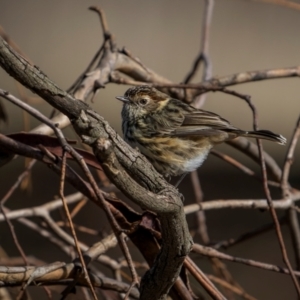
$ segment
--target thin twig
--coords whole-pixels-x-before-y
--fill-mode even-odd
[[[288,275],[290,275],[290,270],[286,268],[282,268],[282,267],[253,260],[236,257],[223,253],[217,250],[210,247],[203,246],[198,244],[194,244],[193,246],[193,250],[192,251],[202,255],[205,256],[212,257],[216,257],[220,259],[229,261],[239,263],[258,268],[265,270],[271,271]],[[300,278],[300,272],[298,271],[293,271],[294,275],[295,275]]]
[[[89,8],[90,10],[95,12],[98,13],[102,29],[103,34],[105,39],[109,38],[110,34],[107,21],[106,16],[104,12],[100,7],[94,6],[90,6]]]
[[[203,210],[199,210],[196,214],[197,218],[197,224],[198,222],[197,229],[198,233],[200,236],[202,240],[205,245],[209,244],[210,240],[208,233],[205,217],[205,214]],[[191,173],[191,179],[194,191],[196,203],[200,204],[198,205],[200,206],[203,200],[203,195],[200,183],[199,177],[197,171],[195,171]]]
[[[184,81],[185,84],[187,84],[192,80],[200,66],[201,62],[205,63],[204,64],[203,81],[208,80],[211,76],[212,72],[212,68],[211,63],[209,56],[209,46],[210,28],[213,10],[214,2],[214,0],[205,0],[203,14],[203,20],[201,38],[201,47],[200,52],[197,57],[191,70],[187,75]]]
[[[294,153],[300,134],[300,117],[299,115],[294,131],[286,156],[282,174],[281,185],[283,196],[282,194],[283,197],[288,196],[289,196],[290,190],[288,182],[288,178],[290,173],[290,169],[293,162]]]
[[[108,45],[109,45],[111,51],[116,51],[116,46],[115,42],[114,37],[109,30],[108,24],[105,13],[104,12],[102,8],[96,6],[93,6],[89,7],[90,10],[95,12],[98,14],[100,21],[104,38],[104,47],[108,49]],[[108,41],[108,44],[106,42]]]
[[[204,82],[210,80],[212,76],[212,63],[209,52],[210,34],[211,23],[213,11],[214,4],[214,0],[205,0],[204,15],[203,19],[202,32],[201,43],[202,47],[200,56],[197,58],[200,60],[202,59],[204,66],[202,78],[203,83]],[[198,95],[197,95],[193,101],[193,106],[197,108],[199,108],[203,106],[207,97],[206,93]],[[188,83],[189,81],[185,82]],[[197,59],[196,62],[197,64]]]
[[[5,220],[8,226],[12,236],[14,243],[20,254],[23,259],[24,263],[27,265],[28,263],[26,257],[26,255],[20,243],[19,242],[17,235],[14,229],[14,227],[11,221],[7,218],[6,219],[5,209],[1,204],[0,207],[1,209],[3,216],[4,214]]]
[[[198,267],[189,257],[186,257],[185,262],[184,260],[184,265],[195,279],[200,282],[200,283],[207,292],[213,299],[220,300],[226,300],[226,299],[209,279]]]
[[[8,225],[13,238],[13,240],[18,250],[26,265],[28,264],[27,259],[22,247],[19,242],[17,236],[16,231],[15,233],[14,227],[11,221],[7,216],[6,212],[6,208],[4,206],[5,203],[17,188],[22,182],[30,173],[31,168],[33,167],[36,161],[32,160],[27,167],[18,178],[17,180],[2,199],[0,201],[0,208],[3,215]]]
[[[93,286],[90,279],[89,274],[87,270],[85,262],[81,252],[76,233],[72,220],[66,200],[64,194],[64,188],[65,176],[67,152],[63,152],[62,163],[62,168],[61,173],[60,188],[59,190],[60,196],[63,202],[63,206],[68,220],[72,235],[74,239],[74,243],[80,260],[83,271],[85,275],[85,278],[91,290],[94,299],[96,300],[98,299]]]
[[[132,277],[132,281],[135,286],[139,284],[138,276],[135,269],[133,265],[131,256],[123,235],[122,236],[123,232],[116,220],[104,198],[103,194],[100,190],[94,178],[84,160],[72,147],[66,147],[67,151],[74,157],[83,170],[89,181],[101,206],[106,214],[114,232],[118,240],[120,247],[126,258],[131,272]]]
[[[231,165],[235,167],[244,173],[260,181],[262,180],[255,172],[240,162],[236,160],[232,157],[214,149],[213,148],[210,153],[219,158],[220,158]],[[268,180],[268,184],[271,186],[278,187],[280,187],[280,183],[274,181]]]
[[[288,198],[289,198],[290,194],[290,186],[288,180],[292,163],[293,163],[294,154],[295,150],[300,134],[300,117],[299,115],[295,128],[286,156],[282,174],[281,186],[282,190],[282,196]],[[288,222],[291,233],[294,250],[297,267],[299,271],[300,265],[300,234],[299,223],[297,213],[295,209],[291,207],[288,212],[288,218],[289,222]]]
[[[215,249],[225,248],[226,249],[233,246],[257,236],[266,232],[274,229],[274,222],[271,223],[267,224],[266,224],[258,228],[251,231],[245,233],[236,238],[229,238],[231,239],[221,241],[211,246],[212,247]],[[285,217],[279,220],[281,224],[287,221]]]
[[[8,92],[1,89],[0,90],[0,96],[8,100],[22,109],[26,111],[31,115],[37,119],[51,128],[55,133],[61,143],[61,146],[64,148],[68,146],[68,144],[61,130],[50,120],[39,111],[26,103],[23,102],[19,99]]]
[[[68,93],[70,93],[77,89],[78,89],[79,86],[81,81],[92,68],[96,63],[97,59],[99,59],[100,56],[103,50],[104,46],[102,45],[99,49],[94,56],[91,61],[86,68],[78,77],[75,81],[67,90]]]
[[[292,240],[294,250],[294,254],[296,262],[296,269],[299,270],[300,268],[300,233],[298,217],[297,212],[294,208],[295,207],[291,207],[288,211],[287,214],[288,220],[288,224],[290,229]]]
[[[273,219],[282,255],[284,261],[289,270],[292,280],[294,284],[299,297],[300,297],[300,288],[297,280],[292,268],[286,249],[280,225],[273,202],[268,185],[267,173],[265,161],[263,153],[263,149],[261,140],[257,138],[257,143],[258,145],[261,164],[261,168],[263,180],[263,186],[265,194],[270,210],[271,215]],[[242,96],[241,98],[247,101],[253,113],[253,124],[254,130],[258,130],[258,124],[256,108],[252,103],[250,97],[245,98]]]
[[[281,251],[283,259],[290,272],[291,277],[294,284],[299,297],[300,297],[300,288],[297,280],[295,275],[294,275],[292,267],[289,260],[284,241],[280,225],[276,212],[268,185],[267,171],[263,151],[262,143],[260,139],[257,139],[257,143],[258,145],[262,176],[263,180],[262,181],[265,194],[270,210],[270,212],[274,222],[277,236]],[[254,130],[258,130],[258,121],[256,108],[253,104],[250,96],[241,94],[235,91],[224,89],[223,92],[233,95],[242,99],[246,101],[251,109],[253,114],[253,126]]]
[[[198,223],[197,228],[199,234],[204,244],[207,245],[210,243],[210,240],[206,223],[206,219],[204,210],[199,210],[197,213],[197,219]],[[210,261],[214,270],[215,270],[216,274],[223,277],[228,282],[234,285],[237,283],[233,281],[232,275],[231,275],[223,262],[216,258],[211,258]],[[191,173],[191,178],[194,190],[195,197],[196,201],[200,206],[203,200],[203,195],[200,183],[199,177],[197,171],[195,171]],[[227,292],[229,291],[225,291],[223,292]]]
[[[253,209],[269,209],[268,203],[267,203],[266,199],[245,199],[247,200],[239,199],[218,199],[216,200],[206,201],[200,204],[202,205],[194,204],[188,205],[184,207],[185,213],[188,214],[194,213],[200,209],[205,210],[209,210],[229,208],[234,209],[234,208]],[[279,199],[273,201],[273,205],[275,209],[286,210],[293,206],[294,202],[300,200],[300,191],[296,191],[287,199]]]
[[[299,297],[300,297],[300,288],[297,280],[291,265],[290,260],[289,260],[281,230],[280,225],[273,203],[270,192],[268,187],[267,178],[267,174],[266,167],[264,159],[263,154],[262,144],[260,140],[257,140],[260,154],[262,170],[263,182],[263,186],[270,210],[275,226],[278,239],[282,254],[283,259],[285,263],[289,270],[292,279]],[[257,126],[255,126],[254,129],[257,130]]]
[[[243,290],[231,284],[226,281],[219,278],[213,275],[207,274],[206,276],[212,281],[227,289],[231,290],[231,291],[245,299],[250,300],[257,300],[257,299],[248,294]]]

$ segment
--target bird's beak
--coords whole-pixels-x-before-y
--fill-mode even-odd
[[[118,96],[115,98],[123,102],[124,103],[128,103],[129,101],[130,100],[126,97],[124,96]]]

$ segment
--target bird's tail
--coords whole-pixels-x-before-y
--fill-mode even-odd
[[[254,138],[256,138],[268,140],[279,143],[279,144],[284,145],[286,144],[286,138],[281,135],[273,133],[273,132],[266,130],[260,130],[256,131],[245,131],[245,132],[242,136]]]

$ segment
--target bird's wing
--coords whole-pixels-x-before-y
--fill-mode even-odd
[[[172,132],[178,128],[183,124],[184,120],[184,114],[185,110],[183,108],[184,106],[189,107],[188,105],[179,100],[175,99],[170,99],[172,105],[166,105],[159,110],[156,110],[152,113],[146,115],[141,119],[140,119],[138,124],[140,128],[144,127],[143,130],[144,135],[159,136],[165,136],[172,135]]]
[[[215,134],[216,130],[225,131],[234,131],[238,129],[233,126],[225,119],[214,113],[203,110],[195,110],[184,114],[184,118],[180,126],[173,130],[172,135],[177,136],[190,136],[197,135],[210,136]]]
[[[169,105],[167,105],[161,110],[149,115],[142,121],[149,125],[145,127],[145,132],[152,136],[164,136],[168,135],[181,137],[188,136],[196,136],[194,135],[208,136],[215,135],[218,131],[216,130],[225,131],[233,131],[238,129],[233,127],[229,122],[218,115],[214,113],[203,110],[197,109],[177,99],[171,99]]]
[[[166,115],[157,113],[150,116],[148,116],[146,120],[143,121],[148,125],[146,129],[144,130],[152,136],[159,136],[172,135],[172,132],[177,129],[181,126],[184,120],[184,116],[181,114],[170,114]]]

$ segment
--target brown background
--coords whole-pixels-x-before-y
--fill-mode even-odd
[[[95,1],[66,0],[34,1],[0,0],[0,24],[10,36],[41,70],[63,88],[68,88],[84,69],[102,42],[102,38],[98,17],[87,9],[91,5],[100,5],[105,10],[111,31],[116,37],[119,48],[126,46],[150,68],[176,82],[180,82],[189,70],[199,50],[203,5],[202,1],[180,1],[176,0],[160,1]],[[213,65],[213,74],[221,76],[243,71],[267,69],[299,65],[300,59],[299,53],[300,45],[299,33],[300,23],[300,11],[251,1],[235,0],[220,0],[215,3],[211,33],[210,53]],[[280,133],[289,139],[300,111],[299,90],[299,78],[288,78],[241,85],[233,88],[251,96],[258,110],[260,127]],[[214,157],[210,157],[199,172],[206,199],[247,198],[264,198],[263,192],[259,183],[248,178]],[[289,299],[295,295],[290,278],[284,275],[280,275],[239,265],[230,264],[230,268],[243,286],[259,299]],[[207,212],[207,218],[212,240],[217,241],[221,239],[237,236],[245,231],[270,221],[269,213],[256,211],[229,210]],[[49,173],[43,166],[37,166],[33,172],[33,184],[36,190],[30,194],[16,193],[9,203],[10,207],[26,207],[33,204],[40,204],[53,198],[58,192],[57,177]],[[252,115],[246,104],[236,98],[216,93],[209,95],[204,108],[220,114],[237,126],[244,129],[250,129],[252,125]],[[282,265],[275,233],[271,232],[228,250],[231,254]],[[113,85],[109,85],[98,93],[93,107],[109,121],[116,130],[120,133],[120,103],[113,98],[117,95],[122,95],[127,87]],[[50,262],[45,242],[29,231],[17,227],[27,254],[39,255],[40,251],[45,251],[42,258]],[[22,163],[20,159],[0,169],[0,199],[22,169]],[[9,125],[1,125],[1,131],[5,133],[19,131],[23,128],[21,110],[3,101],[9,113]],[[109,230],[108,225],[99,223],[99,212],[91,205],[86,208],[87,218],[83,221],[88,225]],[[275,156],[281,166],[287,148],[269,142],[264,142],[265,149]],[[17,95],[15,83],[4,71],[0,69],[0,88],[8,90]],[[218,148],[240,159],[255,170],[259,170],[250,160],[225,145]],[[4,234],[0,237],[9,255],[18,255],[8,234]],[[296,187],[300,188],[299,159],[293,165],[291,180]],[[194,201],[186,191],[191,190],[188,179],[180,186],[188,203]],[[36,107],[47,115],[51,110],[47,104],[40,102]],[[32,249],[27,239],[32,236],[39,242],[39,248]],[[283,227],[285,237],[289,246],[290,238],[287,228]],[[1,232],[8,233],[5,224],[0,224]],[[52,260],[64,258],[53,252]],[[202,260],[200,264],[206,271],[207,265]],[[190,215],[191,228],[194,224],[194,218]],[[74,137],[73,131],[68,130],[69,137]],[[296,158],[300,154],[299,145],[296,150]],[[281,196],[277,192],[273,191],[274,198]],[[38,123],[33,120],[32,127]]]

